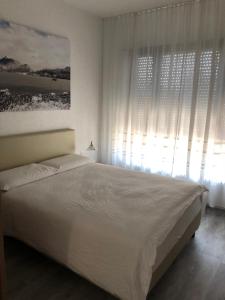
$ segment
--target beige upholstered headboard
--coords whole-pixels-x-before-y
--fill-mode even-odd
[[[23,134],[8,136],[4,136],[0,137],[0,171],[23,165],[34,162],[39,162],[43,160],[66,154],[70,154],[74,153],[75,147],[75,137],[74,130],[70,129],[64,129],[62,130],[48,131],[42,132]]]

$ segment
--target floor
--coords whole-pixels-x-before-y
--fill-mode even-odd
[[[225,211],[207,209],[206,215],[195,237],[180,255],[172,266],[152,291],[147,300],[225,300]],[[65,299],[70,300],[115,300],[115,298],[89,282],[49,259],[45,257],[21,243],[15,240],[7,238],[5,243],[6,251],[7,272],[8,282],[8,300],[61,300]]]

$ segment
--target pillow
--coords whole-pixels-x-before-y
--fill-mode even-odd
[[[57,170],[55,168],[34,163],[32,164],[31,164],[15,168],[0,172],[0,190],[3,191],[7,191],[13,188],[29,183],[33,182],[52,175],[56,174]]]
[[[70,154],[72,155],[66,155],[51,159],[50,160],[42,161],[41,164],[56,168],[57,170],[58,168],[58,172],[62,172],[73,169],[74,168],[82,166],[89,163],[92,163],[93,161],[87,157],[75,154]]]

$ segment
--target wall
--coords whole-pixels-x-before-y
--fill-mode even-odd
[[[0,135],[37,131],[62,128],[72,128],[76,130],[76,153],[84,153],[91,140],[98,146],[98,126],[100,89],[101,51],[102,27],[101,20],[78,10],[60,0],[19,0],[0,0],[0,18],[26,25],[48,32],[70,38],[71,48],[71,67],[72,71],[71,78],[71,111],[15,112],[0,113]]]

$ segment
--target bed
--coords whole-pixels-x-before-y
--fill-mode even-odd
[[[5,137],[0,137],[0,171],[6,170],[35,162],[52,168],[49,174],[25,184],[21,184],[1,194],[4,219],[4,228],[5,234],[21,240],[32,247],[78,273],[120,299],[129,300],[144,300],[149,292],[159,280],[194,234],[200,224],[202,208],[202,198],[205,190],[203,186],[170,178],[130,171],[115,167],[95,163],[77,156],[74,164],[74,130],[60,130],[56,131]],[[51,161],[60,161],[67,157],[73,162],[72,167],[64,169],[55,165],[51,165]],[[17,155],[13,154],[16,147]]]

